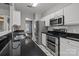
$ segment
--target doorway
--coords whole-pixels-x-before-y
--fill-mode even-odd
[[[32,38],[32,21],[27,21],[29,20],[25,21],[25,31],[28,36]]]

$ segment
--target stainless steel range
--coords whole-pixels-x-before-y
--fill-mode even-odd
[[[59,54],[59,50],[58,52],[59,48],[58,50],[59,46],[59,41],[58,43],[59,39],[58,37],[51,36],[51,34],[50,34],[48,35],[47,36],[47,47],[53,51],[53,55],[57,55],[58,57]]]
[[[53,31],[48,31],[47,40],[47,46],[51,51],[51,53],[52,51],[55,56],[60,56],[60,39],[59,35],[61,35],[57,32],[66,32],[66,29],[63,28],[59,29],[61,28],[57,29],[53,29]]]

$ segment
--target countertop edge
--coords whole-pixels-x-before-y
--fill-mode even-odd
[[[5,32],[0,32],[0,37],[5,35],[11,32],[12,31],[3,31]]]

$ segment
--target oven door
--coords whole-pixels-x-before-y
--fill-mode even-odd
[[[57,42],[55,42],[59,39],[56,37],[55,37],[48,35],[47,40],[55,44],[57,44]]]
[[[53,26],[57,24],[58,24],[58,19],[50,19],[50,25]]]
[[[53,42],[47,41],[47,47],[53,51],[55,54],[56,52],[56,48],[55,44],[51,43]]]
[[[48,35],[47,43],[47,47],[53,52],[54,52],[54,54],[58,56],[59,52],[58,51],[58,45],[59,45],[58,41],[59,41],[58,37],[55,37]]]

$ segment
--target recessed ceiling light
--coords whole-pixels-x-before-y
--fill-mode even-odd
[[[33,7],[37,7],[38,3],[31,3],[26,5],[28,6],[26,7],[32,8]]]
[[[39,4],[37,3],[33,3],[33,5],[31,6],[35,7]]]

